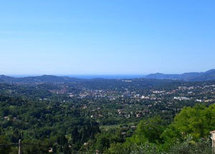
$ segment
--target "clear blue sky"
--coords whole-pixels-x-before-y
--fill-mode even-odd
[[[215,67],[215,0],[107,0],[4,0],[0,0],[0,74],[107,74],[144,74],[156,72],[171,73],[177,73],[193,71],[204,71]]]

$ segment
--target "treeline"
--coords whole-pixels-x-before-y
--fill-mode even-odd
[[[86,142],[90,139],[94,139],[94,136],[100,132],[99,125],[96,121],[88,118],[83,115],[79,109],[75,109],[72,103],[60,103],[57,101],[46,102],[42,101],[37,101],[16,97],[4,96],[0,96],[0,154],[14,153],[13,152],[17,153],[17,146],[10,145],[13,143],[18,143],[19,139],[22,139],[23,147],[23,153],[47,153],[50,148],[56,153],[62,152],[65,153],[71,153],[80,149],[83,145]]]
[[[131,137],[126,138],[125,142],[121,143],[117,141],[111,140],[109,136],[108,136],[101,141],[98,139],[96,144],[102,144],[103,146],[100,145],[98,150],[102,153],[115,154],[115,153],[120,154],[138,153],[142,154],[161,153],[175,153],[194,154],[198,153],[205,154],[211,153],[210,131],[213,131],[215,128],[215,104],[208,107],[202,105],[197,105],[193,107],[185,107],[180,113],[176,115],[173,122],[168,125],[158,116],[143,120],[139,123],[135,132]]]
[[[14,97],[0,96],[0,146],[0,153],[4,154],[11,153],[17,153],[18,147],[9,144],[14,143],[18,143],[18,139],[22,139],[23,147],[23,153],[47,153],[50,148],[55,153],[74,153],[78,151],[80,152],[95,153],[120,154],[135,153],[169,153],[207,153],[211,152],[211,142],[209,136],[211,131],[215,129],[215,104],[208,107],[201,105],[197,105],[193,107],[186,107],[182,109],[180,113],[175,116],[174,120],[170,123],[159,116],[157,116],[141,120],[134,131],[127,129],[123,126],[109,129],[101,129],[98,123],[92,119],[87,118],[80,110],[74,108],[72,103],[46,102],[35,102],[32,100],[28,100]]]

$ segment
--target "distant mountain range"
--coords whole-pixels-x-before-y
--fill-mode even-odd
[[[195,72],[180,74],[164,74],[160,73],[150,74],[146,76],[145,77],[145,78],[150,79],[164,79],[175,80],[192,81],[206,81],[215,80],[215,69],[211,69],[211,70],[204,72]]]
[[[46,75],[30,77],[19,77],[21,78],[15,77],[11,77],[3,75],[0,75],[0,82],[7,83],[60,83],[73,82],[78,80],[80,79],[69,77],[60,76]]]
[[[206,81],[215,80],[215,69],[210,70],[205,72],[196,72],[180,74],[164,74],[160,73],[150,74],[145,76],[139,77],[141,76],[130,76],[131,79],[135,78],[144,79],[157,79],[161,80],[165,79],[170,80],[192,81]],[[63,76],[43,75],[41,76],[25,77],[13,77],[2,75],[0,75],[0,82],[3,83],[46,83],[63,83],[74,82],[82,80],[87,80],[89,79],[78,78]],[[114,77],[112,78],[109,77],[109,79],[120,79],[119,77],[115,78]],[[97,80],[99,77],[100,76],[96,76]],[[125,79],[127,78],[129,77],[125,77]],[[123,78],[122,75],[121,78]]]

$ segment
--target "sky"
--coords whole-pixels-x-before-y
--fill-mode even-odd
[[[81,74],[86,75],[125,74],[146,74],[160,72],[167,73],[200,72],[215,68],[215,0],[149,0],[37,0],[33,1],[27,0],[9,0],[11,1],[0,0],[0,74],[11,75],[38,75],[42,74],[63,75]]]

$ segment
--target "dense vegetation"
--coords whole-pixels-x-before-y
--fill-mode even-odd
[[[45,76],[38,79],[19,79],[3,78],[8,81],[0,83],[0,153],[4,154],[11,153],[17,153],[18,148],[17,144],[20,138],[22,141],[22,149],[23,153],[48,153],[48,149],[54,153],[78,153],[82,152],[93,153],[185,153],[209,153],[211,149],[211,142],[209,139],[209,132],[215,129],[215,114],[214,95],[215,84],[213,81],[207,82],[184,82],[165,80],[147,80],[143,79],[123,80],[107,80],[103,79],[85,80],[55,77],[51,77],[52,81],[46,82],[50,76]],[[201,103],[196,101],[201,99]]]
[[[150,118],[146,120],[142,120],[138,125],[136,130],[132,136],[127,138],[125,142],[121,144],[117,143],[113,143],[110,147],[106,152],[109,153],[211,153],[211,144],[209,139],[210,131],[215,129],[215,105],[210,105],[212,106],[207,107],[203,105],[197,105],[193,108],[189,107],[184,108],[179,114],[178,113],[171,124],[167,125],[165,123],[160,117],[156,117]]]
[[[84,118],[81,114],[79,110],[72,108],[72,103],[68,104],[61,104],[57,102],[35,102],[31,100],[2,96],[0,98],[0,116],[2,120],[0,123],[1,129],[0,131],[1,139],[7,140],[8,142],[17,143],[19,139],[23,139],[23,143],[28,143],[29,142],[33,144],[44,145],[40,147],[47,150],[50,146],[58,149],[62,151],[70,149],[69,146],[73,146],[72,150],[78,150],[82,145],[82,144],[90,139],[93,139],[95,134],[99,132],[99,128],[98,123],[91,119]],[[32,152],[36,149],[27,149]],[[32,148],[36,148],[33,145]],[[63,148],[59,148],[60,145]]]

